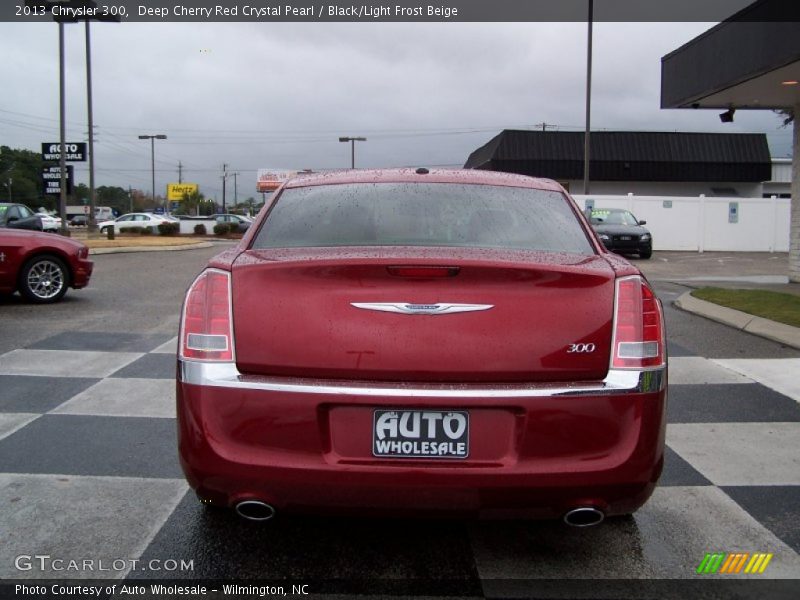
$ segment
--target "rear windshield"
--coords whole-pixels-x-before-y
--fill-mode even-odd
[[[440,246],[500,248],[593,254],[593,249],[563,193],[523,188],[437,183],[360,183],[358,184],[313,186],[287,189],[281,193],[253,244],[253,248],[319,247],[339,246]]]

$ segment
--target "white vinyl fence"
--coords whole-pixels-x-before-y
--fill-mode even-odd
[[[203,224],[206,228],[206,232],[210,235],[214,233],[214,226],[218,223],[213,219],[182,219],[180,222],[180,234],[194,234],[194,227],[199,224]]]
[[[778,198],[748,198],[635,196],[630,194],[617,196],[603,195],[572,195],[580,209],[585,209],[587,200],[593,201],[595,208],[621,208],[630,210],[638,220],[647,220],[646,226],[653,234],[654,250],[713,251],[747,251],[788,252],[790,236],[790,200]]]

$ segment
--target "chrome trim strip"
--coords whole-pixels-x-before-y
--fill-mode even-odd
[[[465,312],[483,311],[491,309],[495,305],[478,304],[441,303],[431,304],[422,304],[402,302],[389,302],[357,303],[353,302],[352,306],[360,309],[401,314],[420,315],[430,315],[451,314]]]
[[[273,392],[382,397],[427,398],[518,398],[563,396],[612,395],[657,392],[666,388],[667,371],[664,367],[650,370],[610,370],[603,381],[570,384],[566,383],[512,384],[491,386],[467,384],[416,384],[364,382],[338,382],[330,380],[295,379],[245,375],[238,372],[235,363],[200,362],[179,359],[179,380],[183,383],[200,386],[256,390]]]

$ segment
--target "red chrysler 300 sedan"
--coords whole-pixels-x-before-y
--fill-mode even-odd
[[[491,172],[411,169],[343,172],[298,177],[282,185],[237,247],[214,258],[187,291],[181,321],[178,378],[179,451],[185,475],[203,502],[232,507],[249,519],[268,519],[278,510],[347,513],[420,513],[500,517],[563,518],[572,525],[588,525],[638,509],[652,493],[663,465],[667,373],[664,325],[660,303],[641,273],[625,260],[606,251],[566,191],[553,181]]]
[[[83,244],[65,237],[28,230],[0,228],[0,293],[11,293],[18,291],[28,301],[36,303],[52,303],[61,299],[69,287],[79,289],[88,285],[93,269],[93,262],[88,259],[88,248]]]

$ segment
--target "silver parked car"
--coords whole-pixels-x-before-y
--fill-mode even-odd
[[[149,213],[130,213],[121,216],[114,220],[99,223],[98,227],[101,232],[106,233],[109,228],[114,228],[115,233],[120,233],[122,228],[145,227],[149,228],[155,233],[159,224],[172,221],[163,216]]]

